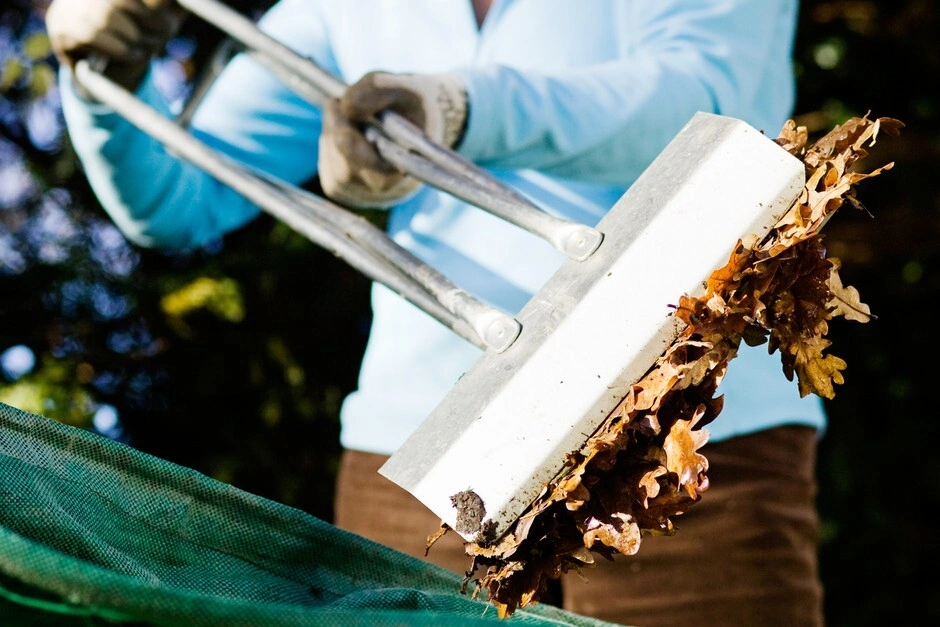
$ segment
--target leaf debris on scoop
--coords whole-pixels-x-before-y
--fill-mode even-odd
[[[854,194],[855,184],[891,168],[891,163],[866,174],[852,170],[881,131],[896,135],[904,124],[891,118],[852,118],[809,146],[807,130],[789,121],[782,130],[776,142],[805,163],[807,181],[801,195],[762,241],[737,242],[726,265],[711,274],[702,297],[681,296],[673,314],[687,325],[650,370],[638,382],[580,449],[569,454],[564,468],[506,534],[494,544],[467,543],[465,547],[472,560],[464,588],[475,578],[475,595],[483,590],[502,618],[539,599],[549,580],[594,563],[594,556],[635,555],[644,535],[671,535],[675,530],[673,519],[698,500],[708,487],[708,461],[699,451],[709,436],[702,427],[716,418],[722,407],[722,399],[714,394],[742,340],[751,346],[766,343],[770,352],[780,352],[785,376],[797,376],[800,394],[833,398],[835,385],[843,383],[844,360],[826,352],[831,343],[825,337],[830,319],[839,316],[866,323],[872,316],[854,288],[843,286],[839,276],[840,260],[827,256],[819,230],[844,203],[861,208]],[[429,546],[446,531],[446,526],[429,540]]]

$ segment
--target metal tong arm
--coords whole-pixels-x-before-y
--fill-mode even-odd
[[[93,98],[107,105],[141,130],[162,143],[171,151],[200,168],[241,194],[318,245],[334,253],[366,276],[385,285],[475,345],[500,351],[509,347],[520,333],[521,325],[509,315],[478,300],[396,243],[385,233],[360,216],[268,175],[250,172],[243,166],[213,150],[141,101],[137,97],[93,69],[87,61],[80,61],[75,68],[76,79]]]
[[[403,171],[418,179],[479,207],[544,239],[568,257],[579,260],[588,258],[601,243],[603,236],[599,231],[585,225],[556,217],[544,212],[526,198],[451,150],[434,142],[420,129],[406,119],[392,111],[383,111],[373,122],[366,135],[384,158]],[[341,97],[347,85],[310,59],[301,55],[263,32],[250,20],[217,0],[176,0],[181,6],[215,26],[243,45],[251,54],[309,102],[321,108],[327,99]]]

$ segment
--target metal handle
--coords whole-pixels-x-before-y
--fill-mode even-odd
[[[84,60],[75,65],[76,79],[93,98],[109,106],[130,122],[162,143],[179,156],[199,167],[307,237],[316,244],[331,251],[368,277],[385,285],[475,345],[501,351],[511,345],[521,331],[521,325],[510,316],[476,299],[396,243],[366,220],[325,200],[292,187],[287,183],[266,175],[256,175],[211,149],[139,100],[135,96],[95,70]]]
[[[598,247],[602,240],[601,232],[581,224],[560,219],[541,211],[532,212],[520,209],[520,202],[479,184],[467,184],[464,179],[454,175],[452,170],[442,168],[419,155],[404,148],[383,135],[375,127],[369,127],[364,134],[376,147],[381,156],[402,170],[427,183],[479,207],[486,206],[489,212],[543,238],[567,256],[579,261],[588,258]]]
[[[381,155],[401,170],[422,181],[458,197],[542,238],[568,257],[578,260],[586,260],[600,245],[604,236],[594,228],[547,214],[527,199],[453,151],[432,141],[423,131],[393,111],[384,111],[377,118],[367,136],[377,147]],[[217,0],[177,0],[180,5],[218,28],[241,43],[299,95],[321,109],[327,99],[341,97],[346,88],[346,84],[308,58],[301,55],[264,33],[250,20]],[[384,136],[392,140],[380,144],[378,139]]]

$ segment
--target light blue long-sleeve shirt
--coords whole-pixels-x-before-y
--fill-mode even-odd
[[[774,136],[791,111],[794,90],[790,59],[797,0],[495,0],[480,30],[468,0],[282,0],[261,20],[263,29],[351,83],[371,69],[398,72],[456,72],[467,82],[469,121],[459,151],[548,210],[593,226],[697,110],[735,116]],[[79,100],[65,75],[63,103],[72,139],[102,204],[125,233],[141,245],[182,247],[200,244],[252,220],[258,209],[202,172],[169,156],[163,149],[103,107]],[[393,452],[480,355],[478,350],[382,286],[372,288],[374,320],[356,391],[343,404],[341,441],[344,447],[385,454]],[[389,231],[395,240],[478,296],[510,312],[517,312],[562,262],[561,255],[540,240],[452,197],[427,189],[389,212]],[[288,181],[302,182],[315,174],[321,114],[247,57],[236,57],[217,80],[193,120],[193,132],[210,146]],[[825,418],[818,398],[800,399],[795,384],[784,379],[778,357],[761,348],[741,350],[720,389],[725,395],[724,411],[709,427],[713,441],[788,423],[823,427]],[[167,111],[149,78],[138,92],[146,102]]]

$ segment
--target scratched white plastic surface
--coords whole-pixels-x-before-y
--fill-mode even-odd
[[[679,325],[670,308],[682,294],[699,295],[710,272],[724,265],[738,239],[751,235],[763,236],[788,208],[804,186],[804,166],[769,139],[740,120],[701,113],[695,116],[597,226],[605,238],[595,255],[582,262],[568,260],[516,317],[524,325],[519,339],[505,353],[486,352],[455,385],[448,395],[379,472],[405,488],[456,530],[456,514],[450,496],[470,489],[482,499],[486,512],[480,527],[460,532],[467,541],[483,541],[501,536],[532,502],[544,484],[560,471],[567,453],[578,449],[677,335]]]

